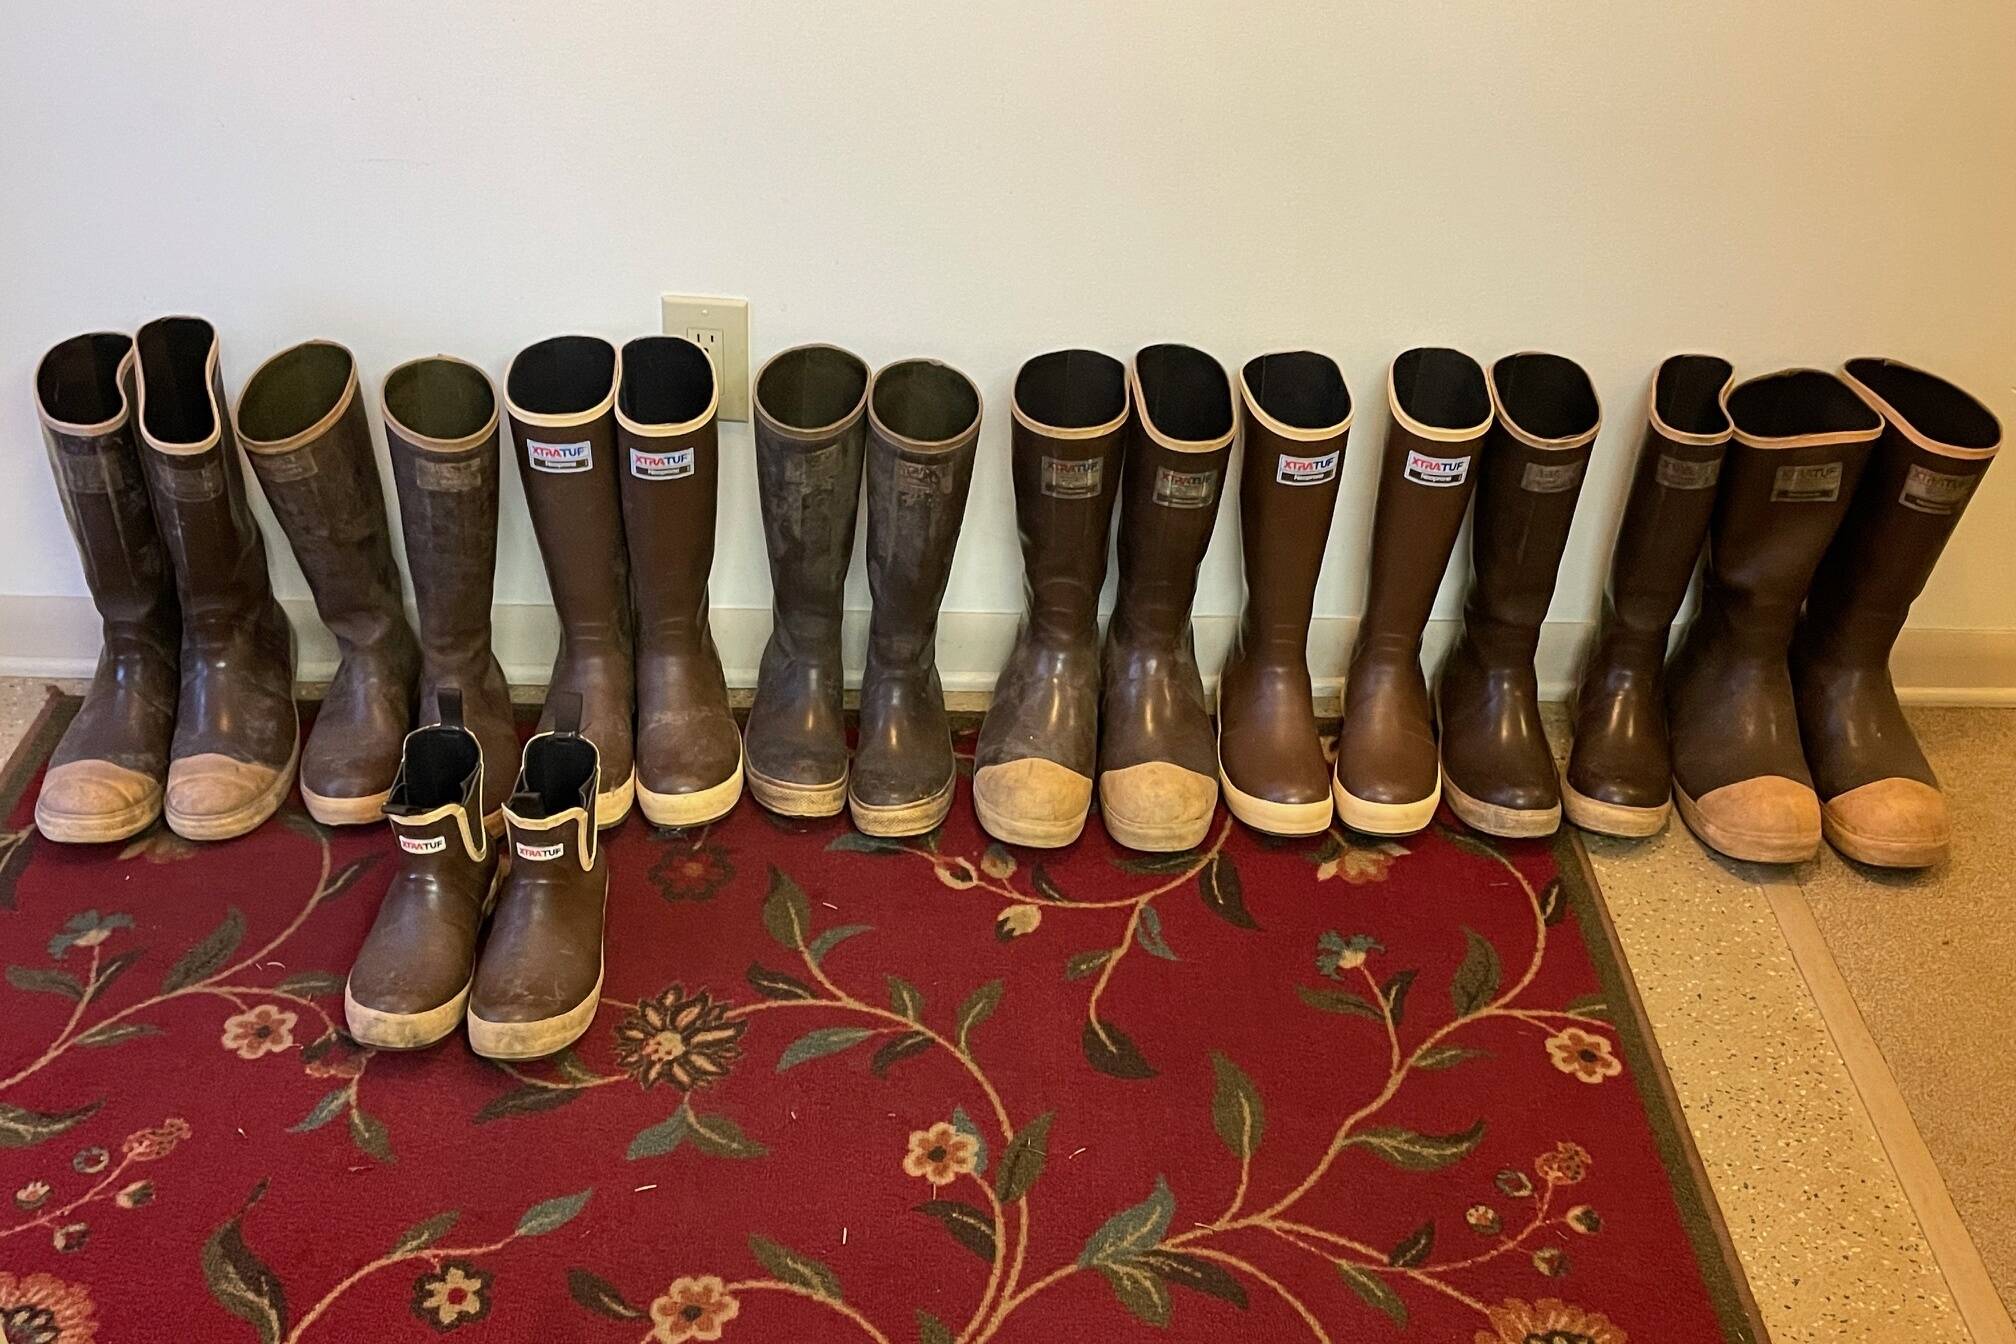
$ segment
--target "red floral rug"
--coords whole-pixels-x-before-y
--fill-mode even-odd
[[[30,826],[34,776],[75,702],[59,700],[29,739],[0,792],[0,1342],[256,1341],[715,1341],[1031,1342],[1411,1339],[1462,1344],[1667,1344],[1760,1339],[1597,896],[1571,842],[1492,845],[1447,824],[1397,845],[1345,835],[1270,843],[1223,819],[1196,853],[1148,858],[1111,848],[1096,825],[1067,853],[989,845],[963,799],[940,835],[902,844],[859,837],[845,822],[785,823],[750,805],[703,833],[654,832],[635,817],[613,836],[607,1001],[578,1049],[531,1067],[492,1066],[456,1040],[418,1056],[362,1051],[339,1033],[342,978],[394,866],[382,829],[324,831],[295,809],[243,840],[199,848],[159,831],[127,846],[80,850],[41,843]]]

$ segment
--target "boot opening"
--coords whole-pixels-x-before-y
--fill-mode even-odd
[[[547,734],[534,738],[526,747],[519,790],[508,803],[513,812],[530,819],[547,818],[574,808],[586,807],[593,816],[598,755],[591,741],[574,734]]]
[[[38,399],[43,413],[51,420],[67,425],[98,426],[115,419],[127,408],[119,376],[120,365],[132,348],[131,339],[119,333],[93,333],[69,338],[50,349],[37,369],[36,382]]]
[[[1141,397],[1141,414],[1157,435],[1180,442],[1207,443],[1222,439],[1233,430],[1233,406],[1229,381],[1223,368],[1215,358],[1196,348],[1174,343],[1147,347],[1136,355],[1135,365]]]
[[[1788,439],[1842,433],[1873,433],[1881,428],[1881,418],[1839,378],[1821,370],[1797,369],[1757,377],[1737,386],[1729,395],[1727,406],[1734,429],[1758,439]]]
[[[1483,370],[1472,357],[1451,348],[1427,347],[1407,350],[1395,359],[1391,372],[1393,408],[1408,420],[1436,431],[1481,431],[1491,419],[1490,396]]]
[[[1340,369],[1331,358],[1310,350],[1267,354],[1249,361],[1242,370],[1242,380],[1254,404],[1267,416],[1291,428],[1306,430],[1332,430],[1346,423],[1352,414],[1352,400]]]
[[[1014,404],[1028,421],[1055,429],[1086,429],[1109,425],[1122,416],[1126,408],[1126,370],[1122,362],[1104,353],[1087,350],[1063,350],[1040,355],[1026,362],[1018,373],[1014,393]]]
[[[647,425],[686,424],[704,417],[715,398],[715,373],[707,354],[692,342],[679,337],[651,336],[633,340],[624,345],[618,399],[619,411],[632,422]]]
[[[1846,366],[1849,376],[1886,404],[1896,417],[1925,438],[1942,445],[1971,452],[1983,452],[2000,446],[2002,428],[1994,414],[1972,395],[1944,379],[1908,365],[1884,359],[1862,358],[1851,360]]]
[[[1716,356],[1692,354],[1672,356],[1660,364],[1654,386],[1654,414],[1661,424],[1678,433],[1702,436],[1726,435],[1731,425],[1720,400],[1734,369],[1729,361]]]
[[[542,340],[520,351],[507,373],[507,400],[516,409],[539,416],[564,416],[586,414],[601,405],[610,395],[616,377],[617,351],[608,341],[593,336],[567,335]]]
[[[1601,418],[1598,399],[1587,373],[1574,361],[1553,353],[1525,352],[1497,360],[1490,374],[1498,412],[1510,426],[1531,438],[1550,441],[1579,439],[1595,431]]]
[[[406,743],[400,774],[384,810],[393,815],[417,815],[448,805],[459,805],[465,802],[465,787],[481,762],[481,751],[474,737],[465,729],[438,725],[416,730]]]
[[[247,444],[272,443],[290,439],[316,426],[336,409],[350,387],[355,364],[348,350],[331,342],[315,341],[296,346],[274,357],[257,370],[239,398],[237,425]]]
[[[921,443],[940,443],[960,437],[973,428],[980,417],[981,397],[971,380],[950,365],[928,360],[910,360],[891,365],[876,374],[871,395],[874,418],[880,426],[894,435]]]
[[[830,429],[850,418],[863,405],[870,377],[866,364],[850,353],[831,346],[802,346],[781,353],[769,360],[759,373],[755,395],[758,406],[772,420],[789,429],[806,432]]]
[[[216,339],[211,323],[196,317],[166,317],[149,323],[140,330],[137,340],[143,398],[143,428],[149,437],[161,444],[190,445],[206,443],[217,431],[216,408],[212,401],[208,362]]]
[[[454,358],[429,358],[410,362],[394,369],[385,379],[384,400],[386,414],[401,428],[420,438],[457,442],[488,429],[497,414],[494,390],[487,376],[474,366]]]

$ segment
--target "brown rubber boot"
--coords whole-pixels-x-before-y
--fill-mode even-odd
[[[594,818],[600,793],[598,745],[578,731],[578,697],[570,691],[549,696],[547,710],[556,725],[527,742],[516,788],[506,808],[511,855],[468,1001],[468,1030],[472,1050],[489,1059],[527,1059],[547,1056],[577,1041],[590,1025],[598,1007],[603,971],[604,921],[609,874]]]
[[[1724,397],[1735,438],[1725,455],[1709,539],[1700,606],[1667,672],[1667,699],[1676,802],[1684,822],[1705,844],[1734,859],[1792,863],[1813,856],[1821,837],[1820,807],[1802,750],[1787,657],[1795,623],[1817,566],[1843,517],[1883,421],[1839,377],[1817,370],[1788,370],[1743,382]]]
[[[688,828],[725,817],[742,795],[743,775],[741,736],[729,708],[725,678],[709,625],[708,582],[714,555],[718,465],[716,376],[706,352],[682,337],[648,336],[624,345],[616,411],[624,523],[637,624],[637,796],[641,812],[655,825]]]
[[[1566,819],[1585,830],[1621,837],[1647,837],[1661,831],[1671,810],[1671,759],[1667,732],[1663,673],[1671,627],[1691,581],[1714,506],[1716,483],[1731,431],[1720,401],[1733,379],[1729,361],[1708,355],[1675,355],[1662,363],[1655,377],[1646,433],[1615,545],[1601,622],[1571,702],[1572,748],[1561,788]]]
[[[122,840],[147,828],[160,815],[175,720],[181,623],[169,557],[156,525],[132,422],[135,371],[132,341],[123,334],[93,333],[68,339],[49,350],[36,372],[37,405],[56,485],[103,628],[103,643],[89,691],[51,756],[35,808],[36,825],[45,838],[65,844]]]
[[[483,824],[484,762],[480,743],[462,724],[460,696],[443,686],[435,691],[443,722],[409,733],[403,744],[401,764],[383,811],[397,840],[401,862],[345,985],[344,1008],[349,1034],[363,1045],[386,1049],[418,1049],[442,1040],[461,1026],[471,991],[478,939],[500,873],[500,845]]]
[[[188,840],[221,840],[246,834],[271,816],[292,788],[298,758],[299,728],[293,693],[293,633],[271,590],[264,543],[248,503],[238,452],[225,407],[215,331],[206,320],[169,316],[144,325],[136,339],[140,439],[156,516],[175,574],[183,624],[177,721],[164,795],[169,827]]]
[[[377,821],[400,761],[401,743],[410,724],[420,665],[420,653],[404,611],[400,578],[390,544],[390,527],[353,357],[342,345],[314,340],[275,355],[249,379],[235,410],[236,432],[315,597],[318,614],[339,644],[340,662],[303,751],[300,773],[302,795],[310,815],[327,826]]]
[[[1237,422],[1237,408],[1226,372],[1216,359],[1192,347],[1165,343],[1140,350],[1129,373],[1137,414],[1126,456],[1120,520],[1118,593],[1103,652],[1098,788],[1104,821],[1111,838],[1133,849],[1174,852],[1193,848],[1205,839],[1218,801],[1217,756],[1212,723],[1195,657],[1191,615],[1200,566],[1212,535]]]
[[[1535,655],[1600,419],[1598,399],[1583,368],[1559,355],[1528,351],[1497,360],[1488,374],[1495,416],[1480,467],[1471,549],[1472,571],[1461,636],[1444,664],[1436,691],[1443,784],[1452,809],[1470,828],[1513,839],[1547,835],[1559,828],[1561,807],[1557,773],[1540,715]]]
[[[1456,350],[1429,347],[1402,352],[1389,371],[1388,394],[1392,420],[1385,447],[1375,512],[1366,602],[1347,675],[1333,789],[1338,815],[1345,825],[1369,835],[1406,835],[1420,830],[1431,821],[1441,796],[1441,781],[1431,706],[1421,663],[1423,634],[1475,485],[1473,465],[1493,416],[1484,370],[1470,357]]]
[[[578,694],[582,704],[582,731],[599,750],[605,790],[597,801],[597,825],[606,828],[620,823],[634,802],[633,728],[635,698],[633,630],[614,412],[621,365],[616,347],[597,337],[569,335],[540,341],[517,354],[506,374],[506,408],[519,472],[560,625],[560,639],[547,696]],[[552,730],[551,711],[541,715],[540,732]]]
[[[1241,821],[1265,833],[1296,836],[1322,833],[1333,821],[1330,771],[1317,728],[1306,652],[1314,598],[1340,486],[1340,474],[1353,407],[1342,373],[1329,357],[1309,350],[1264,355],[1245,364],[1239,380],[1246,425],[1240,501],[1246,598],[1238,636],[1221,674],[1218,692],[1219,776],[1228,807]]]
[[[508,688],[492,649],[491,613],[497,545],[500,475],[498,401],[488,375],[465,361],[440,355],[411,361],[390,371],[383,383],[382,412],[394,471],[407,557],[415,590],[422,661],[418,719],[423,726],[443,722],[442,695],[451,691],[460,697],[463,719],[492,768],[486,771],[480,815],[491,834],[502,834],[502,807],[511,790],[511,762],[518,758],[519,748]]]
[[[976,747],[973,795],[977,818],[991,836],[1011,844],[1054,848],[1076,841],[1089,814],[1097,756],[1099,685],[1098,603],[1105,576],[1110,529],[1131,405],[1125,364],[1090,350],[1063,350],[1035,357],[1018,372],[1012,408],[1012,468],[1023,559],[1026,612],[1013,650],[997,681]]]
[[[1944,859],[1950,844],[1950,822],[1938,782],[1898,704],[1888,668],[1891,647],[2001,441],[2001,424],[1981,402],[1943,379],[1895,361],[1857,358],[1845,367],[1844,378],[1886,422],[1843,523],[1816,574],[1791,651],[1802,742],[1820,799],[1823,834],[1839,852],[1861,862],[1884,867],[1924,867]]]
[[[780,352],[759,369],[752,399],[760,502],[773,590],[773,629],[764,650],[745,735],[747,785],[757,802],[782,816],[835,816],[846,803],[848,766],[844,719],[841,635],[845,579],[851,558],[861,486],[869,371],[859,358],[837,347],[810,344]]]

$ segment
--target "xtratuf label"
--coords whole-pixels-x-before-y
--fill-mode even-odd
[[[1327,483],[1336,477],[1340,456],[1340,452],[1334,451],[1320,456],[1297,456],[1283,453],[1278,457],[1276,478],[1278,483],[1295,486],[1317,485]]]
[[[1962,475],[1935,471],[1921,465],[1913,464],[1909,468],[1899,499],[1900,505],[1918,512],[1935,515],[1951,515],[1965,504],[1980,475]]]
[[[1449,487],[1461,484],[1466,479],[1470,463],[1470,457],[1440,457],[1410,449],[1403,472],[1405,479],[1423,485],[1435,487]]]
[[[430,854],[445,851],[447,842],[443,836],[422,837],[403,835],[398,836],[400,848],[407,853],[418,854]]]
[[[531,861],[549,861],[560,858],[566,850],[564,844],[558,843],[547,845],[530,845],[518,841],[515,845],[515,852],[520,859]]]
[[[1669,454],[1663,454],[1658,458],[1656,469],[1657,484],[1665,488],[1679,490],[1697,490],[1711,488],[1718,482],[1721,458],[1696,461],[1682,458]]]
[[[1215,502],[1218,473],[1215,469],[1196,472],[1181,472],[1163,465],[1157,469],[1153,498],[1155,503],[1172,508],[1191,509],[1208,507]]]
[[[695,470],[695,450],[690,447],[664,452],[649,452],[633,447],[630,451],[630,470],[634,477],[647,480],[668,480],[691,476]]]
[[[1835,502],[1838,498],[1844,472],[1844,464],[1839,462],[1781,466],[1775,471],[1771,499],[1775,502]]]
[[[1045,456],[1042,460],[1042,474],[1041,491],[1046,496],[1064,499],[1090,498],[1099,495],[1103,482],[1103,459],[1095,458],[1080,460],[1064,459]]]
[[[552,473],[570,473],[590,470],[593,465],[592,443],[585,441],[566,443],[549,443],[528,439],[526,446],[529,465],[534,469]]]

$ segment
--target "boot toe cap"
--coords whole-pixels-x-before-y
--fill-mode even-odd
[[[1131,848],[1160,852],[1191,849],[1204,840],[1218,801],[1218,781],[1213,777],[1168,762],[1149,762],[1103,773],[1099,779],[1100,802],[1107,829],[1116,841]]]
[[[1827,800],[1822,809],[1823,828],[1830,843],[1847,857],[1872,865],[1890,867],[1927,867],[1944,859],[1950,847],[1951,829],[1944,796],[1937,788],[1914,779],[1892,777],[1863,785]]]
[[[1806,783],[1783,776],[1769,775],[1743,780],[1707,791],[1698,799],[1690,797],[1683,788],[1676,789],[1683,818],[1704,843],[1729,857],[1754,862],[1778,863],[1797,862],[1814,856],[1821,838],[1821,810],[1816,793]]]
[[[162,783],[149,775],[103,760],[81,760],[50,768],[46,775],[36,805],[36,824],[49,839],[65,842],[100,842],[124,838],[149,825],[162,808]]]
[[[1089,812],[1094,781],[1082,774],[1045,758],[1025,758],[982,767],[973,774],[973,793],[976,810],[987,832],[1008,843],[1048,847],[1067,844],[1079,834]]]
[[[282,767],[245,762],[213,752],[178,759],[170,765],[165,792],[165,806],[171,828],[192,841],[232,838],[252,830],[273,813],[292,781],[293,761]]]

